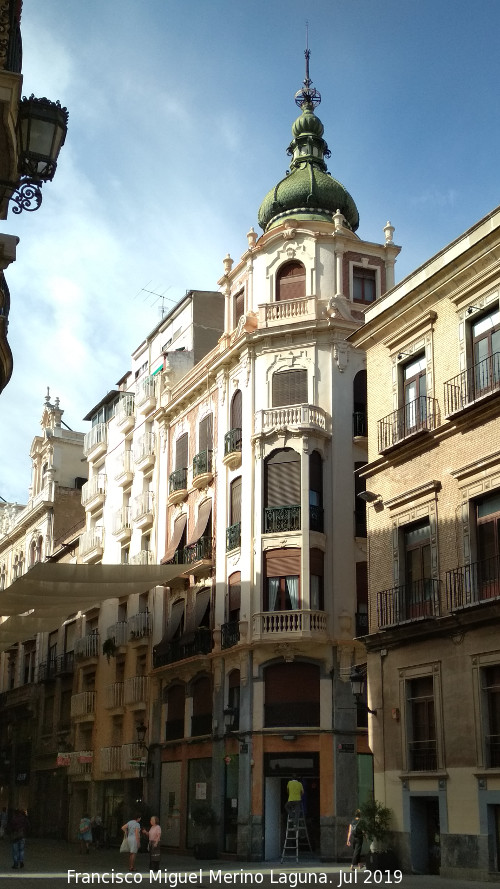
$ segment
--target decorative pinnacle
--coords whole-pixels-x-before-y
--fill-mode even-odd
[[[309,75],[309,62],[311,53],[308,44],[308,22],[306,22],[306,48],[304,52],[305,58],[305,77],[303,82],[304,86],[295,94],[295,101],[298,107],[312,110],[320,104],[321,98],[319,91],[312,87],[312,81]]]

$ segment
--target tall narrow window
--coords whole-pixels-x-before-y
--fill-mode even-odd
[[[292,300],[304,298],[306,294],[306,283],[305,268],[302,263],[295,261],[287,263],[280,268],[277,275],[276,297],[276,301]]]
[[[237,389],[234,394],[231,403],[231,429],[242,429],[242,395],[241,390]]]
[[[375,301],[376,297],[376,271],[373,269],[355,266],[353,269],[353,300],[360,303],[369,304]]]
[[[480,599],[493,598],[500,595],[500,492],[495,492],[494,494],[477,502],[476,507],[478,565],[477,578],[478,593]]]
[[[199,425],[199,452],[207,451],[211,451],[213,447],[213,414],[211,413],[203,418]]]
[[[313,611],[324,610],[324,553],[317,548],[310,549],[310,609]]]
[[[264,468],[265,486],[264,533],[299,530],[301,526],[300,515],[301,482],[300,455],[292,449],[287,448],[274,452],[266,459]]]
[[[244,288],[237,293],[233,296],[234,313],[233,326],[237,327],[240,317],[244,314],[245,308],[245,297]]]
[[[354,467],[354,493],[355,535],[357,537],[367,537],[367,507],[366,500],[359,496],[366,491],[366,479],[360,476],[359,471],[366,464],[363,462],[355,462]]]
[[[176,440],[176,445],[175,470],[186,469],[188,465],[188,433],[184,433]]]
[[[472,326],[473,352],[474,358],[474,378],[475,398],[498,388],[500,380],[500,311],[496,310],[479,319]]]
[[[268,550],[265,554],[265,575],[264,608],[268,612],[279,611],[290,611],[299,610],[301,606],[300,599],[300,549],[295,548]]]
[[[308,390],[307,371],[296,369],[283,371],[273,374],[272,381],[272,406],[275,407],[304,404],[308,402]]]
[[[212,693],[211,682],[208,677],[201,677],[192,683],[192,691],[193,707],[191,723],[191,736],[210,734],[212,730]]]
[[[353,383],[353,435],[366,437],[367,433],[367,372],[363,369],[355,375]]]
[[[242,480],[241,476],[232,481],[230,487],[230,525],[232,526],[241,523],[241,496]]]
[[[166,740],[172,740],[184,737],[185,690],[184,685],[174,685],[169,687],[166,693],[167,711],[167,715],[165,735]]]
[[[410,771],[428,771],[437,769],[437,743],[435,717],[433,676],[425,676],[409,680],[408,685],[408,741],[409,763]]]
[[[430,523],[426,520],[410,526],[404,530],[404,552],[405,584],[404,611],[400,618],[404,619],[413,619],[427,616],[433,613],[433,585],[431,567]]]
[[[403,366],[404,410],[405,413],[404,420],[405,427],[404,434],[417,429],[425,427],[425,422],[427,417],[426,382],[426,362],[425,355],[422,355]]]
[[[297,661],[291,663],[283,663],[271,665],[265,670],[265,727],[296,725],[301,726],[319,726],[320,710],[320,686],[319,667],[314,664]]]
[[[322,533],[324,529],[323,514],[323,469],[321,456],[318,451],[313,451],[310,456],[309,461],[309,499],[310,521],[310,530],[317,531]]]
[[[486,722],[485,729],[486,763],[489,768],[496,768],[500,766],[500,665],[496,664],[488,667],[483,670],[483,690],[486,700]]]

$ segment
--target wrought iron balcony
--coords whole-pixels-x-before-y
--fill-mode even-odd
[[[241,428],[234,428],[224,435],[224,456],[240,451],[242,448],[242,432]]]
[[[410,771],[434,771],[438,769],[437,756],[437,740],[428,739],[420,741],[409,741],[409,767]]]
[[[212,473],[212,459],[213,451],[206,449],[195,455],[193,459],[193,479],[201,475]]]
[[[356,411],[353,414],[353,437],[367,437],[367,417],[366,412]]]
[[[378,592],[377,597],[378,628],[385,628],[403,623],[429,618],[438,617],[440,612],[440,580],[428,578]]]
[[[238,643],[240,639],[239,621],[231,621],[221,625],[221,648],[226,649],[232,647]]]
[[[182,560],[184,563],[192,565],[202,561],[212,561],[213,551],[213,544],[212,537],[201,537],[199,540],[185,547],[182,552]]]
[[[500,596],[500,557],[496,556],[491,558],[459,567],[447,572],[446,577],[446,586],[447,606],[449,611],[455,611],[476,604],[489,601]]]
[[[153,662],[154,668],[168,665],[195,656],[208,654],[212,649],[212,633],[210,629],[206,627],[198,627],[193,633],[172,641],[160,651],[153,651]]]
[[[169,479],[169,494],[172,494],[176,492],[181,491],[187,490],[187,468],[182,468],[176,470],[170,474]]]
[[[437,400],[427,396],[421,396],[407,404],[378,421],[378,451],[382,453],[403,442],[411,436],[433,430],[437,424]]]
[[[500,391],[500,353],[496,352],[446,382],[444,388],[445,414],[450,415],[460,411],[472,405],[478,400],[492,393]]]
[[[58,655],[52,663],[53,663],[54,672],[56,676],[71,675],[74,671],[74,651],[69,651],[62,654]]]
[[[298,531],[301,527],[301,510],[300,505],[286,505],[288,506],[270,507],[264,508],[264,533],[280,533],[286,531]]]
[[[98,657],[100,653],[100,636],[98,632],[95,632],[87,635],[75,641],[74,652],[76,658],[91,658]]]
[[[226,552],[239,548],[241,544],[241,522],[237,522],[226,529]]]
[[[114,643],[117,647],[127,644],[129,634],[128,623],[125,619],[124,621],[119,621],[107,628],[107,638],[112,639]]]

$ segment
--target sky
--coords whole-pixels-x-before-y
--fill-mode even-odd
[[[360,238],[383,243],[387,219],[395,226],[394,241],[403,247],[395,267],[398,282],[500,204],[500,120],[498,107],[500,3],[494,0],[339,0],[84,0],[23,0],[23,94],[59,99],[69,110],[69,128],[54,181],[44,186],[42,208],[0,221],[0,231],[18,236],[17,260],[6,272],[11,298],[9,341],[14,357],[13,377],[0,397],[0,498],[25,504],[31,477],[30,445],[38,433],[46,391],[60,399],[64,420],[73,430],[88,431],[83,418],[129,369],[131,352],[160,320],[161,301],[169,309],[190,289],[216,290],[227,252],[237,261],[247,247],[246,232],[253,226],[258,232],[257,213],[263,197],[287,171],[291,125],[299,113],[292,98],[303,82],[306,20],[311,52],[310,75],[323,100],[318,109],[331,155],[327,168],[351,192],[360,213]]]

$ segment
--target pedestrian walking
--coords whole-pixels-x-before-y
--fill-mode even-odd
[[[85,852],[89,854],[92,841],[92,834],[91,821],[89,816],[86,812],[82,817],[80,821],[79,827],[80,851],[81,855]]]
[[[12,847],[13,864],[12,869],[20,869],[24,868],[25,845],[25,841],[28,828],[28,822],[27,813],[17,808],[13,814],[10,824],[9,830]]]
[[[95,815],[92,819],[91,823],[92,835],[93,843],[96,849],[99,849],[102,844],[103,836],[103,824],[102,819],[100,815]]]
[[[134,818],[121,827],[126,836],[129,849],[129,871],[133,873],[135,863],[136,855],[140,846],[140,831],[141,827],[140,822],[141,818],[141,814],[136,814]]]
[[[361,813],[358,808],[355,812],[353,820],[349,826],[347,838],[347,846],[352,846],[353,851],[350,871],[361,868],[360,860],[364,837],[364,833],[361,822]]]
[[[160,858],[161,848],[160,844],[161,838],[161,829],[158,817],[153,815],[150,819],[150,826],[149,830],[143,828],[142,833],[148,836],[148,847],[151,871],[160,871]]]

